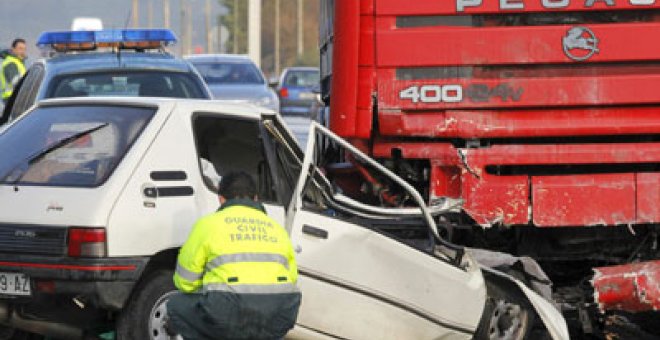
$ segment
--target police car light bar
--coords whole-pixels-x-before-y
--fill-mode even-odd
[[[177,41],[176,37],[172,31],[168,29],[124,29],[118,30],[81,31],[70,31],[48,32],[42,33],[37,42],[37,46],[42,47],[51,47],[58,51],[69,51],[92,50],[101,47],[111,47],[127,49],[151,49],[158,48],[175,43]]]

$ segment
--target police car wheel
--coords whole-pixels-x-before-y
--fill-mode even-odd
[[[152,273],[144,280],[133,294],[131,300],[121,313],[117,323],[117,340],[142,339],[154,340],[169,339],[179,339],[176,337],[170,337],[165,330],[164,323],[166,319],[166,304],[169,295],[176,291],[172,281],[173,272],[166,270],[159,270]]]

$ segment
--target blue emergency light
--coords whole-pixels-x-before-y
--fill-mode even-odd
[[[92,50],[101,47],[107,47],[133,49],[149,49],[158,48],[175,43],[177,41],[176,37],[172,31],[168,29],[112,29],[110,30],[86,31],[69,31],[47,32],[42,33],[37,42],[37,46],[42,47],[51,47],[59,51]]]

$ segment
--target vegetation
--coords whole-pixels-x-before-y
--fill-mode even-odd
[[[276,8],[277,0],[262,0],[262,69],[268,76],[276,76],[276,69],[280,70],[289,66],[318,66],[319,62],[318,43],[318,17],[320,0],[303,0],[303,54],[298,56],[297,21],[297,0],[280,0],[279,20],[280,40],[279,46],[280,56],[280,68],[275,66]],[[219,0],[228,10],[227,14],[220,17],[220,22],[227,28],[229,35],[226,47],[226,52],[243,54],[247,53],[247,35],[248,25],[247,20],[248,0]]]

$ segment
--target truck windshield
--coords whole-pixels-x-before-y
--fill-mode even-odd
[[[0,164],[0,183],[8,184],[89,187],[94,187],[103,183],[109,176],[153,115],[156,109],[127,107],[89,106],[67,106],[39,108],[11,126],[0,135],[0,152],[3,156],[3,160]]]

